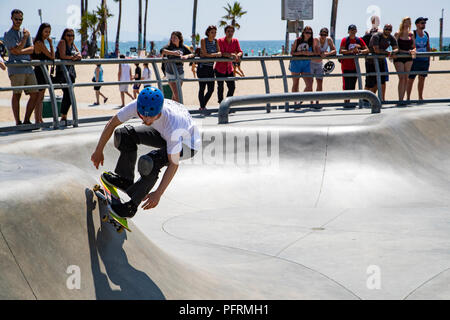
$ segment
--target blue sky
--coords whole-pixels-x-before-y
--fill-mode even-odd
[[[446,22],[444,26],[444,36],[450,37],[450,0],[444,0],[340,0],[338,13],[337,38],[345,36],[348,25],[352,23],[357,25],[360,31],[366,29],[368,19],[375,11],[379,11],[382,23],[392,23],[395,30],[404,16],[410,16],[414,19],[420,16],[429,17],[428,30],[432,36],[437,37],[439,33],[439,19],[441,15],[441,9],[445,9]],[[39,7],[43,12],[43,20],[53,25],[52,35],[59,38],[64,26],[76,24],[78,19],[77,10],[80,6],[80,0],[21,0],[9,1],[1,0],[0,5],[0,26],[1,34],[10,27],[10,11],[14,8],[20,8],[24,13],[24,24],[34,35],[40,22],[38,14]],[[239,22],[242,28],[235,34],[240,40],[284,40],[286,22],[281,20],[281,0],[240,0],[241,5],[248,13]],[[149,8],[147,34],[147,40],[162,40],[168,38],[172,30],[180,30],[188,39],[192,29],[192,18],[193,0],[149,0]],[[198,0],[197,31],[202,35],[207,26],[211,24],[216,24],[225,13],[223,7],[233,0]],[[122,17],[121,40],[137,40],[137,22],[138,0],[122,0],[123,12]],[[304,22],[312,26],[316,34],[320,28],[330,24],[331,0],[314,0],[314,20]],[[118,4],[111,0],[107,0],[108,5],[114,16],[109,20],[108,31],[109,41],[114,41],[117,23]],[[98,0],[89,0],[89,10],[93,9],[102,1]],[[222,36],[224,31],[220,30],[218,35]]]

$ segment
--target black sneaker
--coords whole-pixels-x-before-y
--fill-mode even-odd
[[[111,208],[114,213],[120,217],[125,218],[132,218],[136,214],[138,206],[133,203],[131,199],[129,202],[123,203],[119,202],[115,202],[111,204]]]
[[[102,179],[107,183],[112,186],[116,187],[124,192],[133,184],[133,181],[123,178],[113,172],[109,171],[110,172],[104,172],[102,175]]]

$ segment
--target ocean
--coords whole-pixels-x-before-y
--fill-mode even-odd
[[[262,55],[263,50],[268,55],[276,54],[281,53],[281,49],[285,44],[285,40],[280,40],[252,41],[240,41],[240,45],[243,52],[249,56],[255,56]],[[121,53],[129,55],[131,52],[131,48],[137,48],[137,41],[129,41],[127,42],[120,42],[119,47]],[[154,41],[155,45],[155,48],[158,53],[161,48],[167,44],[167,41]],[[431,44],[432,48],[439,48],[439,38],[435,38],[431,37]],[[115,46],[115,42],[108,42],[108,51],[113,53]],[[446,37],[443,42],[445,46],[450,46],[450,38]],[[191,43],[186,40],[185,44],[190,47]],[[147,51],[151,50],[150,49],[150,45],[148,41],[147,46]],[[76,45],[80,48],[80,43],[76,41]],[[335,43],[340,43],[342,39],[340,39]],[[293,41],[292,39],[289,44],[292,45]],[[98,46],[100,49],[100,42]]]

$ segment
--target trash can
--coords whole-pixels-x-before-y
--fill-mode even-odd
[[[43,118],[52,118],[53,116],[51,101],[50,97],[49,96],[45,96],[43,102],[43,109],[42,114]],[[60,115],[61,105],[62,101],[62,97],[58,96],[56,98],[58,113],[58,118]]]
[[[163,90],[163,94],[165,99],[172,99],[173,93],[169,85],[167,84],[165,84],[162,86]]]

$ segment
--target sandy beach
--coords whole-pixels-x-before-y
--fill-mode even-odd
[[[109,98],[106,105],[102,103],[104,99],[100,98],[101,106],[91,106],[95,100],[95,94],[92,87],[83,87],[75,89],[80,118],[104,115],[112,115],[116,113],[121,102],[118,86],[103,86],[100,91]],[[442,75],[431,75],[426,79],[424,95],[425,99],[438,98],[449,98],[450,78],[447,73]],[[263,80],[237,81],[235,95],[264,94],[265,88]],[[199,104],[197,96],[198,92],[198,82],[185,82],[182,87],[183,91],[184,103],[189,109],[198,109]],[[10,104],[11,92],[0,92],[0,122],[7,122],[14,121]],[[95,65],[76,66],[77,74],[76,83],[90,82],[94,74]],[[243,62],[241,66],[246,76],[262,76],[262,70],[259,62]],[[387,85],[386,100],[398,100],[397,86],[398,82],[398,76],[392,74]],[[324,78],[324,91],[342,91],[342,80],[340,76],[333,78]],[[103,65],[105,81],[117,81],[118,65]],[[450,61],[431,60],[431,70],[435,71],[442,70],[450,70]],[[269,76],[281,75],[279,61],[267,61],[267,67]],[[270,93],[284,93],[282,79],[270,80]],[[10,87],[10,82],[6,71],[0,71],[0,87]],[[217,84],[216,89],[207,107],[213,108],[218,106],[217,97]],[[25,111],[27,96],[23,95],[21,101],[21,119]],[[185,78],[193,78],[190,66],[185,63]],[[412,94],[412,99],[417,99],[417,79]],[[335,60],[336,67],[333,73],[336,74],[340,73],[340,64]],[[393,63],[389,60],[389,71],[396,71]],[[304,90],[304,84],[301,80],[300,90]],[[365,70],[363,61],[360,60],[363,72]],[[288,82],[290,91],[292,82],[289,78]],[[62,95],[62,91],[57,89],[57,95]],[[152,68],[152,80],[156,79]],[[289,62],[284,62],[287,71]],[[126,104],[130,101],[130,97],[126,97]],[[133,93],[131,84],[128,92]],[[71,110],[68,117],[71,118]],[[30,120],[34,121],[33,115]],[[227,89],[225,84],[225,95]],[[132,68],[134,73],[134,64]]]

